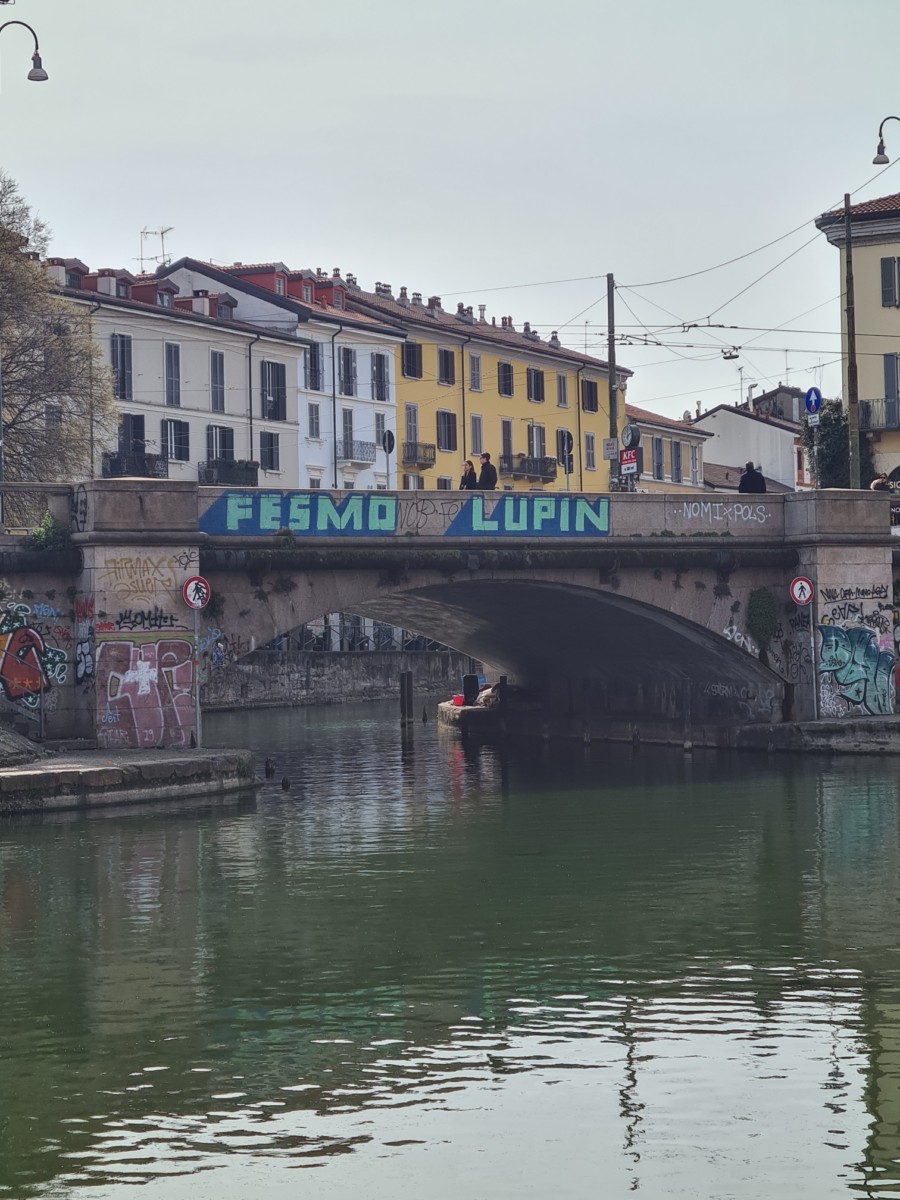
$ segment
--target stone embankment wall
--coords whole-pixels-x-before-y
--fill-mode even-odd
[[[412,670],[415,693],[437,693],[443,699],[459,691],[463,674],[468,670],[469,657],[455,653],[369,651],[365,652],[308,652],[285,657],[278,653],[257,652],[251,659],[216,666],[206,655],[202,670],[201,702],[206,710],[238,709],[254,706],[310,705],[394,698],[398,696],[400,672]]]

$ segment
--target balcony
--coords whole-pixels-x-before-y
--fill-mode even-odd
[[[434,466],[436,461],[436,446],[432,444],[426,444],[415,442],[403,442],[402,447],[402,465],[424,469]]]
[[[216,459],[198,463],[198,480],[201,485],[218,485],[249,487],[258,487],[258,475],[259,465],[255,462]]]
[[[499,473],[501,477],[541,482],[550,482],[556,479],[558,466],[556,458],[548,456],[537,457],[523,454],[501,455],[499,462]]]
[[[900,400],[893,398],[879,398],[859,401],[859,430],[875,431],[900,429]]]
[[[372,442],[365,442],[352,439],[338,438],[336,444],[336,457],[339,462],[364,467],[376,462],[376,444]]]
[[[163,455],[148,453],[103,452],[101,473],[103,478],[126,477],[168,478],[168,459]]]

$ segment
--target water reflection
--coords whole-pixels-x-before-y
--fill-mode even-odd
[[[140,1180],[153,1196],[180,1197],[198,1172],[226,1196],[296,1194],[296,1168],[313,1166],[319,1195],[561,1195],[840,1196],[847,1191],[900,1197],[897,996],[898,810],[892,764],[699,755],[600,747],[527,747],[513,755],[448,739],[432,724],[401,733],[388,707],[268,713],[209,722],[222,745],[248,741],[276,757],[276,777],[251,804],[5,824],[0,842],[0,1196],[79,1191],[115,1197]]]

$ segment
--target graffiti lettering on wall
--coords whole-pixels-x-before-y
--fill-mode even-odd
[[[0,685],[7,699],[20,702],[29,708],[37,708],[40,702],[41,693],[47,691],[53,682],[64,684],[67,676],[66,654],[63,650],[49,645],[39,631],[30,625],[31,609],[26,604],[10,603],[0,623]]]
[[[872,714],[887,714],[893,712],[892,677],[895,659],[893,654],[879,647],[876,632],[872,629],[857,625],[846,629],[835,625],[823,624],[817,627],[821,637],[819,669],[823,685],[821,689],[821,710],[824,716],[842,716],[855,709]]]
[[[130,609],[120,612],[116,622],[117,629],[131,631],[161,631],[165,629],[172,629],[180,627],[182,623],[174,614],[166,614],[155,605],[152,610],[134,610]]]
[[[764,524],[772,518],[772,511],[764,504],[757,504],[734,502],[684,501],[682,507],[673,509],[673,516],[691,520],[701,519],[711,523],[733,521]]]
[[[746,650],[750,654],[758,657],[758,651],[753,641],[746,635],[741,632],[736,626],[732,624],[723,630],[723,636],[730,641],[742,649]]]
[[[214,666],[220,666],[227,662],[232,662],[250,652],[250,646],[246,639],[238,636],[224,634],[222,630],[212,627],[199,637],[198,646],[200,654],[209,654]]]
[[[168,558],[145,556],[125,556],[107,559],[105,568],[100,575],[101,584],[112,591],[124,602],[152,602],[160,591],[173,590],[177,584],[173,563]]]
[[[98,736],[102,745],[131,747],[182,746],[188,743],[193,724],[192,682],[193,678],[192,645],[187,639],[163,638],[154,640],[110,640],[102,642],[97,650]]]
[[[447,537],[471,537],[497,534],[526,537],[589,537],[609,535],[609,498],[564,495],[488,494],[446,502],[447,508],[432,500],[402,502],[397,496],[374,493],[352,493],[337,500],[325,492],[259,492],[228,491],[222,494],[200,518],[201,531],[218,535],[266,535],[285,529],[307,536],[386,536],[414,529]],[[404,525],[399,524],[402,503]]]
[[[888,600],[888,590],[887,585],[874,585],[870,586],[852,586],[837,588],[822,588],[821,593],[822,599],[826,602],[872,599],[883,600]]]

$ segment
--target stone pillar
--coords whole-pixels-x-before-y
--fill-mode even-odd
[[[102,479],[84,483],[75,489],[72,518],[74,539],[84,553],[84,568],[75,602],[76,663],[82,661],[82,696],[90,711],[98,745],[109,748],[140,749],[190,746],[195,732],[195,689],[200,686],[193,667],[193,615],[181,596],[184,582],[199,571],[196,483],[137,479]]]
[[[895,657],[892,552],[895,544],[890,533],[889,507],[881,493],[865,491],[826,490],[785,496],[785,542],[796,545],[800,557],[796,574],[809,577],[816,588],[813,605],[793,610],[795,649],[803,666],[795,691],[796,720],[813,720],[813,683],[816,689],[817,713],[820,720],[893,713]],[[811,662],[813,641],[815,648],[815,674]],[[813,626],[811,640],[808,620]]]

